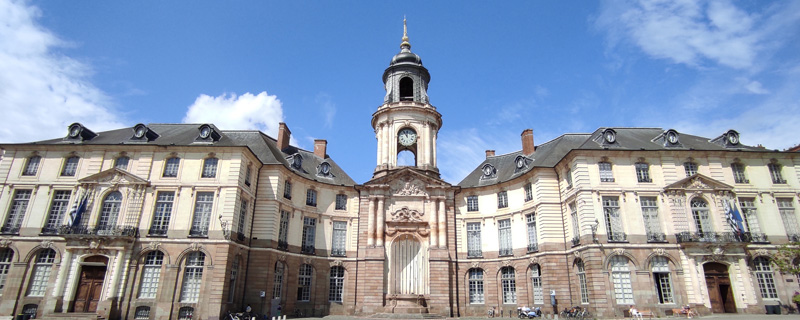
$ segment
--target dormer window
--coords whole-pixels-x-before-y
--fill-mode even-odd
[[[492,165],[487,163],[482,167],[482,171],[483,175],[482,174],[481,179],[487,179],[496,178],[496,172],[497,172],[496,168]]]
[[[72,140],[90,140],[98,135],[97,134],[85,127],[79,123],[72,123],[68,128],[68,134],[67,139]]]
[[[198,128],[199,134],[196,141],[207,142],[214,142],[219,140],[221,136],[214,127],[208,124],[203,124]]]
[[[332,177],[331,171],[331,167],[330,163],[326,162],[321,162],[317,167],[317,176],[326,177]]]
[[[290,161],[291,166],[296,169],[298,170],[302,169],[302,163],[303,159],[301,155],[299,153],[295,153],[295,154],[291,156]]]
[[[664,146],[667,147],[681,147],[682,145],[680,142],[679,138],[679,134],[676,130],[672,129],[668,129],[663,135],[664,139]]]
[[[605,143],[610,144],[614,144],[616,141],[616,134],[615,130],[611,129],[607,129],[603,131],[603,138]]]
[[[738,145],[739,143],[739,135],[737,131],[733,130],[729,130],[726,134],[726,138],[727,142],[731,145]]]
[[[515,173],[517,173],[522,171],[528,168],[528,163],[531,161],[527,157],[520,155],[515,158]]]
[[[146,142],[154,140],[160,136],[155,132],[145,125],[140,123],[133,127],[133,135],[130,140],[138,140]]]

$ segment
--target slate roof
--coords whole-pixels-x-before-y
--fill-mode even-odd
[[[97,132],[97,136],[89,140],[80,140],[61,138],[18,144],[6,144],[10,145],[144,145],[167,146],[210,147],[248,147],[263,164],[278,164],[283,165],[297,174],[306,178],[328,184],[351,186],[356,184],[330,156],[323,159],[317,156],[312,152],[291,146],[282,151],[278,149],[276,140],[257,130],[220,130],[212,124],[211,127],[221,135],[218,141],[212,142],[203,141],[199,139],[199,129],[202,124],[148,124],[147,127],[153,132],[157,133],[158,137],[149,141],[132,139],[134,133],[132,128],[126,128]],[[300,153],[303,159],[301,169],[297,169],[291,166],[286,159],[296,153]],[[326,177],[317,175],[317,166],[324,161],[331,165],[331,176]]]
[[[767,151],[762,148],[740,144],[733,146],[726,146],[723,142],[724,135],[711,139],[703,137],[680,133],[678,145],[670,145],[665,142],[665,135],[667,131],[661,128],[608,128],[602,127],[590,134],[565,134],[536,147],[534,153],[526,158],[531,159],[523,169],[517,169],[515,159],[523,154],[521,150],[507,154],[487,158],[460,182],[457,186],[464,187],[477,187],[497,184],[511,180],[531,170],[535,167],[555,167],[571,150],[625,150],[629,151],[640,150],[652,151],[663,150],[695,150],[700,151],[729,150],[752,151]],[[606,129],[613,129],[616,134],[616,141],[612,144],[606,143],[602,136]],[[495,176],[491,178],[484,177],[483,169],[486,164],[492,165],[496,170]]]

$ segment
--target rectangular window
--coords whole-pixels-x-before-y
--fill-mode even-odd
[[[731,166],[732,171],[735,183],[749,183],[749,181],[746,177],[745,172],[745,166],[739,163],[732,163]]]
[[[532,188],[532,184],[530,183],[528,183],[524,185],[525,199],[526,203],[528,201],[530,201],[533,199]]]
[[[776,184],[785,184],[786,180],[783,179],[781,171],[781,165],[775,163],[771,163],[767,165],[772,179],[772,182]]]
[[[498,221],[499,247],[499,256],[507,256],[512,255],[511,228],[510,219],[506,219]]]
[[[467,196],[467,211],[470,212],[475,212],[479,210],[478,203],[478,197],[475,195],[469,195],[471,196]]]
[[[526,217],[527,226],[528,240],[528,252],[534,252],[538,251],[538,245],[536,225],[536,218],[535,214],[527,214]]]
[[[571,170],[572,169],[568,169],[566,172],[565,177],[566,177],[567,187],[569,189],[573,187],[573,182]]]
[[[692,162],[686,162],[682,165],[684,165],[685,172],[687,177],[691,176],[697,173],[698,167],[696,163]]]
[[[342,266],[335,266],[331,267],[330,276],[329,297],[329,301],[334,302],[342,302],[343,291],[345,270]]]
[[[544,294],[542,286],[542,282],[539,265],[534,265],[531,269],[531,282],[533,290],[533,296],[534,304],[544,304]]]
[[[288,211],[281,210],[281,216],[279,225],[278,248],[284,250],[288,249],[288,244],[287,240],[288,236],[288,227],[290,215]]]
[[[162,236],[166,236],[173,207],[174,199],[174,192],[159,191],[157,195],[153,218],[151,227],[149,231],[149,235]]]
[[[75,156],[73,156],[66,159],[64,165],[62,169],[61,176],[75,176],[76,173],[79,160],[79,157]]]
[[[214,192],[197,192],[192,224],[190,232],[190,236],[207,236],[208,234],[210,219],[213,207]]]
[[[303,264],[300,268],[298,278],[297,301],[310,301],[311,287],[312,270],[311,266],[307,264]]]
[[[480,269],[469,269],[469,281],[468,285],[469,289],[469,300],[470,304],[483,304],[485,300],[484,297],[484,292],[483,271]]]
[[[2,291],[6,282],[6,278],[10,268],[13,256],[13,251],[7,248],[0,250],[0,296],[2,296]]]
[[[202,280],[205,255],[201,252],[194,252],[188,255],[184,271],[181,295],[180,298],[180,302],[185,303],[195,303],[199,301],[200,289],[202,284]]]
[[[630,305],[634,304],[630,270],[627,264],[629,260],[623,256],[613,256],[611,261],[612,271],[611,275],[617,305]]]
[[[236,290],[239,265],[239,260],[235,257],[232,264],[229,282],[228,302],[233,302],[235,297]]]
[[[467,224],[468,251],[468,257],[482,257],[481,238],[481,222],[471,222]]]
[[[800,237],[800,231],[793,206],[791,198],[776,198],[777,202],[779,211],[787,234],[792,241],[796,241],[795,239]]]
[[[517,300],[516,293],[515,278],[514,269],[511,267],[503,267],[501,270],[501,281],[503,297],[503,304],[516,304]]]
[[[246,186],[250,186],[251,184],[251,167],[249,164],[246,168],[245,175],[245,184]]]
[[[216,177],[217,168],[218,160],[217,158],[206,158],[204,161],[202,175],[201,173],[201,178],[212,178]]]
[[[674,303],[674,299],[673,294],[669,268],[667,259],[663,257],[654,257],[651,263],[654,279],[659,300],[659,303],[664,304],[670,304]]]
[[[346,256],[346,241],[347,221],[333,221],[333,228],[331,256]]]
[[[173,157],[166,160],[166,163],[164,168],[163,177],[177,177],[178,171],[179,170],[180,158],[176,157]]]
[[[584,263],[581,259],[577,262],[579,282],[580,287],[581,301],[582,304],[589,304],[589,295],[587,282]]]
[[[134,319],[137,320],[145,320],[150,319],[150,308],[147,306],[138,306],[140,307],[136,307],[135,312]]]
[[[304,217],[303,221],[303,225],[302,244],[301,252],[311,254],[315,254],[315,236],[316,218]]]
[[[337,194],[336,197],[335,210],[346,210],[347,204],[347,196],[344,194]]]
[[[598,163],[600,175],[601,182],[614,182],[615,180],[613,176],[612,168],[612,164],[608,162],[602,162]]]
[[[652,182],[649,171],[649,164],[640,162],[635,164],[635,168],[638,182]]]
[[[245,199],[242,199],[241,202],[240,211],[238,219],[237,230],[238,234],[243,236],[244,235],[246,219],[248,207],[249,202]]]
[[[606,220],[606,226],[608,234],[608,240],[611,241],[621,242],[627,240],[624,231],[618,199],[618,197],[603,197],[603,207]]]
[[[284,184],[284,192],[283,194],[284,198],[289,199],[291,199],[292,187],[292,186],[291,182],[287,180]]]
[[[160,278],[162,263],[163,265],[163,254],[159,251],[152,251],[147,254],[142,272],[141,288],[139,294],[139,299],[152,299],[156,298]]]
[[[26,163],[25,168],[22,173],[23,176],[35,176],[37,173],[39,164],[41,160],[41,156],[33,156],[29,158],[28,158]]]
[[[311,189],[307,189],[307,192],[306,205],[316,207],[317,203],[317,194],[315,190]]]
[[[773,273],[771,269],[770,261],[763,257],[757,257],[754,261],[754,268],[761,295],[763,299],[778,299]]]
[[[114,167],[121,170],[127,170],[130,158],[126,156],[121,156],[117,158],[116,158],[114,163]]]
[[[502,191],[497,193],[498,204],[498,208],[504,208],[508,207],[507,191]]]
[[[25,215],[32,191],[30,190],[16,190],[8,213],[6,221],[0,233],[14,234],[18,233]]]
[[[284,266],[282,263],[278,262],[275,267],[274,280],[272,299],[281,298],[282,294],[282,282],[284,271]]]
[[[658,242],[666,240],[661,228],[658,215],[658,205],[656,197],[640,197],[640,203],[648,241]]]
[[[740,198],[739,200],[742,211],[742,217],[744,220],[745,226],[751,234],[756,233],[761,234],[760,225],[757,216],[757,210],[755,202],[755,198]]]
[[[65,190],[56,190],[54,193],[45,227],[43,228],[42,233],[57,233],[59,227],[63,224],[63,220],[68,207],[68,205],[71,195],[71,191]]]
[[[571,219],[572,225],[573,238],[575,238],[579,239],[580,235],[580,228],[577,209],[576,204],[577,203],[573,202],[568,205],[570,212]]]

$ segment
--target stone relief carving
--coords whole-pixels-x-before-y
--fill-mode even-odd
[[[277,261],[285,262],[286,260],[286,254],[282,254],[278,255],[277,259],[279,260]]]
[[[476,262],[472,262],[471,267],[472,268],[481,268],[481,264],[479,262],[475,261]]]
[[[394,194],[396,195],[405,196],[423,196],[427,195],[427,193],[423,191],[421,187],[411,182],[405,182],[404,187],[403,185],[402,189],[397,190]]]
[[[147,248],[152,251],[158,250],[161,244],[159,241],[155,241],[148,244]]]
[[[754,251],[754,252],[756,256],[769,256],[769,252],[765,249],[758,249]]]
[[[529,259],[529,263],[532,264],[538,264],[539,262],[539,261],[538,257],[532,257]]]
[[[9,239],[5,238],[1,239],[0,240],[0,247],[4,248],[8,248],[11,242]]]
[[[616,248],[611,251],[616,255],[624,255],[625,251],[625,249],[623,248]]]
[[[503,266],[507,267],[511,266],[511,261],[507,260],[505,260],[502,262]]]
[[[89,247],[90,250],[95,250],[100,249],[101,245],[102,244],[98,241],[94,240],[90,242],[88,247]]]
[[[330,262],[330,267],[341,266],[342,266],[342,260],[338,259],[336,259]]]
[[[52,248],[53,246],[53,242],[49,240],[43,240],[40,246],[43,248]]]
[[[307,257],[306,256],[303,260],[304,264],[311,264],[312,261],[311,258]]]
[[[693,189],[710,189],[710,187],[703,182],[700,178],[694,178],[686,187],[686,188]]]
[[[201,251],[199,250],[203,247],[200,244],[195,242],[190,245],[190,249],[193,251]]]
[[[422,222],[422,216],[425,214],[419,212],[415,210],[409,209],[408,207],[404,207],[392,213],[391,212],[392,217],[392,221],[397,222]]]
[[[654,254],[658,256],[666,256],[666,250],[663,248],[655,248],[653,251]]]

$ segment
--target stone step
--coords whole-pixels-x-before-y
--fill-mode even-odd
[[[373,319],[444,319],[445,317],[441,315],[436,314],[422,313],[380,313],[367,317]]]
[[[56,313],[52,314],[49,314],[42,317],[46,319],[59,320],[101,320],[106,319],[101,317],[95,313]]]

